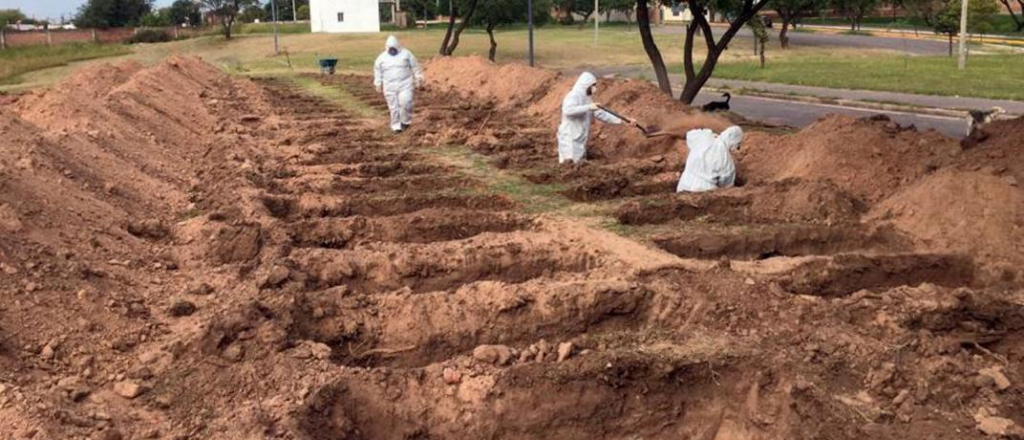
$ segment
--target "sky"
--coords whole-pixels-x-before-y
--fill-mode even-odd
[[[28,16],[40,19],[44,19],[59,20],[62,14],[67,18],[70,18],[86,0],[0,0],[0,9],[19,9]],[[155,0],[155,7],[169,6],[174,0]]]

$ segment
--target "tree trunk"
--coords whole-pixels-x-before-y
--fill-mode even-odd
[[[455,31],[451,42],[446,51],[448,56],[452,55],[456,49],[459,43],[461,33],[465,30],[473,16],[479,0],[473,0],[470,4],[469,9],[465,15],[463,16],[459,26]]]
[[[1024,20],[1016,14],[1011,5],[1010,0],[999,0],[1005,7],[1008,13],[1011,17],[1015,24],[1017,32],[1024,30]],[[1024,14],[1024,0],[1016,0],[1021,5],[1022,9],[1022,14]]]
[[[953,34],[949,32],[948,37],[948,53],[949,57],[953,58]]]
[[[448,56],[447,50],[449,42],[452,36],[455,21],[457,13],[457,9],[453,3],[448,23],[447,29],[441,46],[438,53],[442,56]]]
[[[690,105],[712,74],[719,58],[737,32],[763,8],[770,0],[763,0],[744,0],[742,10],[730,24],[729,28],[721,37],[718,42],[714,42],[714,36],[710,25],[696,2],[690,2],[689,4],[693,20],[687,30],[687,41],[684,47],[684,67],[686,71],[686,83],[679,99],[685,104]],[[708,50],[703,64],[699,73],[695,75],[692,59],[693,46],[691,42],[698,26],[702,32]]]
[[[782,16],[782,26],[779,33],[779,40],[782,48],[786,50],[789,46],[788,30],[790,25],[790,19],[786,16]]]
[[[672,95],[671,85],[665,64],[661,54],[654,40],[650,26],[650,15],[647,4],[647,0],[637,0],[637,22],[644,49],[650,61],[655,72],[660,90],[668,95]]]
[[[489,59],[491,62],[495,62],[497,48],[497,44],[494,36],[493,31],[496,25],[490,22],[487,26],[486,30],[489,36],[490,42]]]
[[[225,16],[226,17],[222,17],[222,24],[224,28],[224,32],[225,34],[226,40],[230,40],[232,37],[231,32],[233,21],[233,17],[230,18]]]
[[[765,43],[766,42],[762,41],[760,47],[760,68],[764,70],[766,62],[765,53]]]

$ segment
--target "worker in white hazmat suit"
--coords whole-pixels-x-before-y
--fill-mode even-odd
[[[374,86],[379,93],[383,93],[390,112],[390,126],[393,132],[398,133],[408,128],[412,121],[414,90],[422,85],[424,78],[422,70],[416,58],[410,51],[401,47],[396,37],[392,35],[387,38],[385,51],[379,55],[374,64]]]
[[[716,137],[713,131],[708,129],[698,129],[687,132],[686,140],[689,151],[687,157],[685,167],[677,187],[677,192],[699,192],[734,186],[736,178],[736,168],[731,153],[739,148],[743,137],[742,129],[736,125],[728,128]]]
[[[560,164],[569,161],[579,163],[585,156],[586,146],[593,118],[595,117],[605,123],[616,124],[628,123],[635,124],[632,120],[623,120],[611,114],[600,109],[598,104],[593,102],[592,97],[596,91],[597,79],[594,75],[588,72],[584,72],[580,76],[571,90],[563,99],[561,124],[558,129],[558,155]]]

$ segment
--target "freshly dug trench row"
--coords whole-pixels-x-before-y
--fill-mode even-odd
[[[367,178],[348,178],[331,175],[313,174],[298,177],[272,180],[268,186],[268,192],[272,194],[304,194],[361,195],[394,192],[427,191],[438,191],[453,188],[469,188],[480,185],[464,177],[421,175],[402,177],[383,178],[379,177]]]
[[[294,250],[290,256],[307,276],[307,285],[311,288],[324,288],[343,285],[355,293],[380,293],[406,288],[415,293],[454,289],[464,284],[485,280],[494,280],[517,283],[540,277],[547,277],[563,272],[569,273],[586,271],[600,267],[604,262],[600,255],[546,234],[516,232],[501,234],[486,233],[464,240],[425,244],[403,244],[383,243],[355,250],[314,249],[306,248]]]
[[[908,240],[890,228],[870,230],[855,226],[828,226],[808,224],[749,225],[732,227],[705,225],[682,226],[679,233],[668,236],[659,236],[652,239],[657,247],[684,258],[713,259],[724,257],[732,259],[762,259],[777,256],[823,255],[859,251],[892,252],[909,250],[911,246]]]
[[[366,217],[360,216],[341,219],[323,219],[298,222],[291,226],[292,243],[297,247],[320,247],[336,249],[350,249],[367,242],[388,242],[425,243],[465,239],[487,232],[506,232],[529,229],[533,223],[531,219],[508,212],[440,209],[426,209],[414,213],[388,217]]]
[[[721,359],[682,360],[641,355],[624,350],[578,356],[563,363],[524,364],[493,372],[486,370],[470,375],[451,370],[445,379],[442,366],[433,366],[424,370],[396,372],[385,375],[375,371],[351,370],[338,382],[314,392],[299,416],[299,429],[314,440],[369,439],[529,439],[550,440],[744,438],[740,435],[753,429],[750,421],[725,408],[740,405],[745,396],[715,382],[744,385],[744,379]]]
[[[641,181],[633,180],[627,177],[619,177],[617,178],[593,179],[563,191],[563,195],[572,200],[587,202],[585,201],[605,200],[617,198],[659,194],[670,194],[674,192],[677,182],[673,181]]]
[[[355,148],[349,146],[341,147],[333,147],[322,144],[315,144],[317,148],[308,150],[312,157],[302,157],[297,163],[304,166],[339,164],[356,164],[374,162],[416,162],[426,160],[423,156],[409,151],[393,150],[384,144],[379,146],[362,144]]]
[[[386,103],[382,95],[373,89],[373,80],[371,76],[367,75],[358,75],[349,74],[345,75],[335,75],[321,78],[321,84],[339,86],[343,87],[346,91],[359,99],[366,104],[379,109],[387,109]]]
[[[660,224],[678,220],[686,221],[704,217],[719,223],[738,224],[789,222],[805,222],[831,224],[854,224],[867,209],[862,203],[829,182],[811,182],[791,179],[785,181],[768,183],[763,185],[731,188],[702,193],[673,194],[630,202],[621,206],[615,214],[620,224],[633,225]]]
[[[871,256],[854,254],[842,254],[803,262],[792,269],[778,276],[777,280],[782,288],[792,293],[828,297],[842,297],[864,289],[879,290],[906,285],[913,286],[928,283],[950,287],[968,286],[972,284],[975,270],[974,262],[965,256],[934,254],[900,254]]]
[[[463,195],[430,193],[398,197],[335,197],[311,194],[303,195],[297,198],[267,195],[262,198],[263,203],[273,217],[292,220],[300,218],[366,216],[388,216],[409,213],[429,208],[472,209],[477,210],[506,210],[515,207],[515,202],[503,195]]]
[[[422,175],[427,174],[436,175],[446,171],[445,168],[436,165],[417,163],[410,163],[402,161],[395,161],[393,162],[376,162],[362,163],[355,165],[339,165],[329,166],[330,171],[334,174],[341,176],[364,177],[389,177],[403,175]]]
[[[361,297],[339,294],[334,290],[310,292],[299,314],[306,316],[323,316],[319,319],[295,319],[293,338],[317,341],[332,347],[334,360],[346,365],[404,367],[419,367],[442,361],[456,355],[469,353],[480,344],[501,344],[525,347],[541,338],[549,338],[554,341],[566,340],[583,333],[603,332],[638,328],[642,322],[638,314],[643,311],[650,293],[636,283],[606,280],[563,282],[536,280],[516,285],[490,281],[466,285],[453,292],[434,292],[412,295],[402,293]]]

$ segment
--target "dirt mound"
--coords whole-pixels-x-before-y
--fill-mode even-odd
[[[1022,136],[1024,132],[1024,117],[1011,120],[996,121],[986,125],[976,131],[976,137],[981,140],[972,145],[968,144],[959,169],[967,170],[984,169],[990,170],[994,173],[1010,175],[1018,181],[1024,183],[1024,140]]]
[[[936,251],[963,252],[973,255],[980,261],[1019,267],[1024,261],[1024,191],[1014,182],[1009,182],[1006,178],[978,172],[963,172],[950,170],[936,173],[923,179],[881,203],[868,215],[871,220],[891,222],[895,227],[921,240],[929,248]]]
[[[876,202],[934,170],[952,163],[962,152],[957,142],[934,131],[919,132],[911,127],[901,127],[884,117],[858,119],[847,116],[829,115],[790,136],[769,136],[761,135],[748,138],[737,159],[740,164],[740,172],[750,180],[797,178],[812,180],[830,180],[841,188],[868,202]]]
[[[499,109],[522,107],[522,115],[532,119],[532,127],[542,126],[550,129],[552,144],[561,116],[561,102],[576,81],[576,77],[565,77],[553,71],[514,64],[496,65],[480,57],[445,57],[431,61],[425,70],[429,83],[441,89],[479,100],[490,101]],[[697,128],[710,128],[718,132],[733,124],[724,118],[701,113],[666,95],[650,82],[626,79],[602,79],[595,100],[622,114],[636,119],[644,124],[684,136],[686,131]],[[667,154],[679,150],[681,143],[678,138],[666,137],[648,139],[640,131],[628,126],[614,126],[598,123],[593,126],[591,137],[591,156],[613,161],[628,158]],[[463,137],[491,135],[483,129],[488,119],[482,124],[473,124],[482,128]],[[506,142],[510,142],[506,136],[496,136]],[[484,110],[493,114],[495,109]],[[448,138],[457,137],[448,133]]]
[[[561,77],[557,72],[518,64],[509,64],[497,65],[482,57],[476,56],[467,57],[438,57],[425,64],[425,72],[428,85],[445,89],[454,89],[472,96],[478,99],[494,101],[498,106],[505,107],[523,105],[545,95],[553,82]]]

